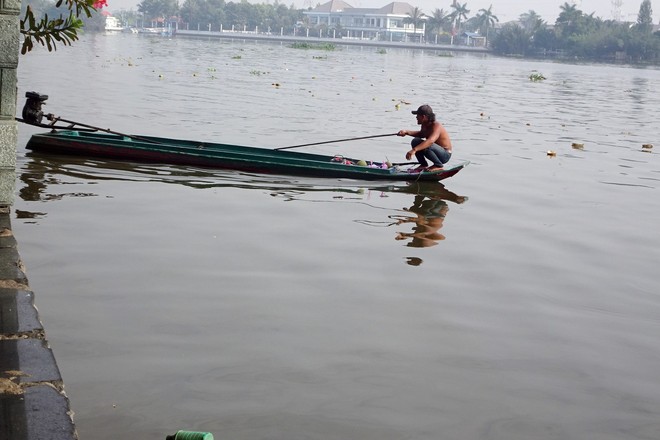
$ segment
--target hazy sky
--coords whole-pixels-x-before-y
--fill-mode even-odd
[[[566,0],[534,0],[527,2],[516,0],[459,0],[460,4],[467,3],[467,7],[470,11],[469,17],[476,15],[480,9],[487,9],[491,4],[493,13],[499,18],[500,22],[505,22],[515,20],[523,13],[533,10],[547,22],[553,24],[560,13],[560,6],[564,4]],[[588,14],[594,12],[596,16],[606,19],[614,18],[612,0],[567,0],[576,3],[579,9]],[[423,12],[430,15],[435,8],[449,11],[452,0],[407,0],[410,5],[419,7]],[[622,4],[620,9],[622,19],[629,21],[636,21],[642,0],[621,0]],[[108,10],[112,12],[122,9],[135,9],[140,0],[108,0]],[[391,2],[391,0],[344,0],[355,7],[381,7]],[[327,0],[280,0],[280,2],[288,6],[292,3],[299,8],[310,5],[324,4]],[[652,0],[653,12],[653,22],[657,24],[660,19],[660,4],[656,6]],[[267,0],[250,0],[251,3],[259,3],[268,2]],[[179,0],[179,4],[183,4],[185,0]],[[241,0],[231,0],[237,2]]]

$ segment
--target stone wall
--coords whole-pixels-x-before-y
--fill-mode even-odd
[[[0,206],[13,205],[15,186],[16,152],[18,133],[17,122],[15,121],[17,101],[17,73],[19,50],[19,16],[21,4],[19,0],[0,0]]]

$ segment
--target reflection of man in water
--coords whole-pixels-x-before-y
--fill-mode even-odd
[[[416,214],[416,217],[400,217],[396,224],[409,223],[414,223],[413,232],[408,233],[402,232],[397,233],[396,240],[400,240],[413,239],[406,245],[409,247],[430,247],[438,244],[437,242],[445,239],[445,236],[438,232],[443,225],[444,219],[449,209],[447,203],[441,199],[430,199],[423,195],[416,195],[413,204],[410,208],[404,208],[404,210]]]

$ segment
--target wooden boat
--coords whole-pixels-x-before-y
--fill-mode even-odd
[[[460,162],[432,172],[413,172],[411,164],[395,164],[391,166],[382,162],[367,162],[357,159],[272,149],[146,136],[135,136],[112,132],[107,133],[85,130],[64,129],[33,135],[25,147],[30,150],[49,153],[75,155],[141,162],[162,163],[237,170],[258,173],[367,180],[377,180],[438,181],[453,176],[470,163]]]

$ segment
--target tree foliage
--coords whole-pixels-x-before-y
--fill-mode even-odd
[[[449,31],[453,20],[452,16],[447,12],[443,9],[436,9],[432,12],[432,16],[428,18],[426,30],[429,35],[435,35],[439,36]]]
[[[36,43],[45,47],[50,51],[56,50],[58,43],[69,45],[78,39],[78,32],[84,25],[82,17],[90,18],[98,5],[102,7],[106,2],[96,4],[96,0],[58,0],[54,6],[42,3],[38,4],[39,8],[35,10],[32,5],[26,4],[22,12],[22,18],[19,22],[20,32],[23,36],[24,40],[21,47],[21,53],[25,54],[31,51]]]
[[[178,14],[179,10],[179,6],[176,0],[144,0],[137,5],[138,11],[144,15],[145,21],[149,20],[168,19]]]
[[[528,54],[532,46],[531,41],[532,37],[532,33],[516,23],[506,23],[492,41],[492,47],[495,52],[503,55],[516,56],[524,56]]]
[[[653,33],[651,0],[642,0],[636,24],[602,20],[592,14],[586,14],[573,3],[565,2],[561,5],[554,26],[549,26],[532,10],[520,15],[518,23],[509,23],[496,30],[495,25],[499,20],[490,6],[469,18],[468,4],[453,0],[448,11],[436,8],[429,18],[415,6],[405,21],[419,28],[423,20],[427,21],[426,36],[447,36],[447,40],[453,43],[451,36],[467,28],[490,36],[490,45],[496,53],[521,56],[545,56],[549,54],[561,54],[572,57],[599,59],[615,59],[638,62],[660,62],[660,32]],[[276,0],[272,3],[250,3],[246,0],[233,1],[221,0],[184,0],[181,6],[177,0],[141,0],[137,8],[145,21],[176,19],[181,28],[210,30],[229,29],[233,27],[277,31],[282,28],[292,30],[304,25],[313,36],[329,35],[329,29],[342,29],[339,22],[310,24],[302,9],[296,9],[293,4],[288,7]],[[93,13],[107,0],[59,0],[53,4],[46,0],[24,0],[26,5],[20,25],[24,40],[21,53],[29,52],[36,44],[41,44],[50,50],[55,50],[57,44],[69,45],[76,40],[83,25],[88,29],[103,29],[103,16]]]
[[[640,6],[639,12],[638,14],[637,25],[642,32],[650,32],[652,28],[652,6],[650,0],[643,0]]]
[[[453,21],[455,25],[455,30],[459,33],[461,29],[461,25],[468,17],[470,11],[467,7],[467,3],[460,4],[457,0],[453,0],[451,7],[453,11],[451,14]]]
[[[490,28],[494,27],[495,23],[499,22],[499,18],[493,14],[492,9],[492,3],[488,9],[480,9],[476,17],[476,24],[478,29],[483,35],[487,35]]]
[[[565,3],[560,7],[560,13],[553,28],[548,28],[533,11],[520,15],[519,24],[506,24],[492,41],[493,50],[497,53],[511,55],[534,55],[561,54],[572,57],[607,60],[619,60],[635,62],[660,62],[660,33],[650,33],[652,26],[651,18],[652,14],[650,0],[643,0],[636,25],[612,21],[605,21],[593,14],[585,14],[573,4]]]
[[[403,21],[408,24],[413,24],[414,32],[416,35],[416,31],[420,26],[424,22],[425,18],[424,14],[420,8],[414,7],[409,14],[405,17]]]
[[[185,0],[180,9],[180,17],[183,25],[191,29],[213,29],[217,30],[221,28],[228,29],[232,26],[245,27],[252,29],[258,27],[263,30],[285,28],[292,28],[298,22],[303,20],[302,10],[286,6],[278,2],[271,4],[253,4],[243,0],[237,3],[223,0]],[[150,15],[148,11],[144,13]]]
[[[533,10],[529,10],[529,11],[520,15],[519,21],[523,27],[526,31],[534,33],[535,32],[542,27],[545,23],[537,13]]]

